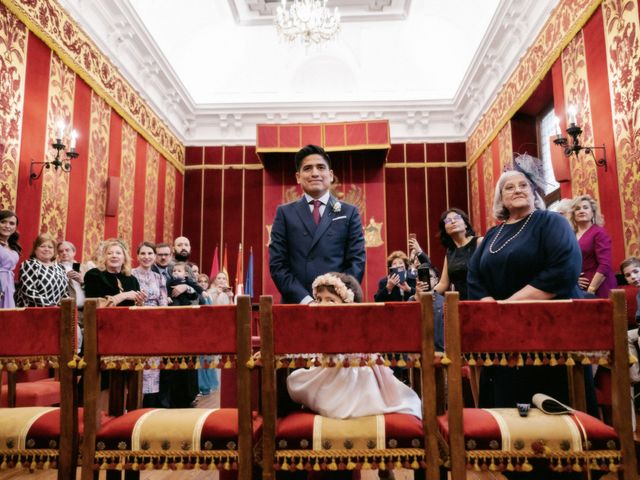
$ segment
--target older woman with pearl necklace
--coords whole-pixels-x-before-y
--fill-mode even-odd
[[[469,262],[468,279],[469,300],[540,300],[580,298],[581,294],[577,286],[581,265],[581,254],[575,235],[566,219],[554,212],[546,211],[540,193],[540,189],[525,169],[504,172],[500,177],[496,186],[494,201],[494,215],[500,223],[487,231],[485,238]],[[483,370],[481,376],[480,407],[515,407],[517,403],[530,403],[534,393],[546,393],[564,402],[569,400],[566,385],[566,372],[548,367],[526,367],[520,368],[497,367]],[[592,391],[588,388],[588,398]]]

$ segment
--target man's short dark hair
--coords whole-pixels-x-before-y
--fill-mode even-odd
[[[330,159],[328,155],[323,148],[312,144],[309,144],[302,148],[296,153],[295,158],[295,164],[296,172],[300,171],[301,166],[304,159],[308,156],[314,154],[318,154],[324,158],[328,165],[329,169],[331,169],[331,163]]]
[[[166,243],[157,243],[155,246],[155,248],[156,250],[162,248],[170,248],[171,250],[172,246],[170,244]]]

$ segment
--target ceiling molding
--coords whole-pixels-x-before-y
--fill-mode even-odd
[[[255,144],[255,124],[281,123],[334,122],[383,118],[389,120],[393,142],[409,143],[414,142],[465,141],[476,126],[481,116],[495,98],[498,92],[546,21],[557,0],[529,2],[525,0],[501,0],[485,34],[453,98],[437,100],[378,100],[335,102],[266,102],[210,104],[196,104],[128,0],[59,0],[104,51],[162,119],[166,122],[185,145]],[[248,4],[272,6],[272,2],[261,0],[228,0],[231,9],[248,8]],[[340,0],[360,5],[361,9],[368,5],[385,3],[375,0]],[[411,1],[397,2],[392,3],[409,11]]]

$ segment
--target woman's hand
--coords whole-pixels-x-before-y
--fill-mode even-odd
[[[430,285],[428,282],[424,282],[417,280],[416,285],[416,291],[423,292],[421,293],[429,292],[430,290]]]
[[[147,298],[147,294],[143,291],[139,291],[135,292],[132,293],[135,293],[134,300],[137,306],[142,306]]]
[[[584,273],[582,272],[581,272],[578,282],[579,288],[583,289],[581,290],[585,290],[589,287],[590,283],[590,280],[584,276],[583,277]]]
[[[410,237],[408,240],[409,250],[413,250],[416,252],[416,256],[417,255],[423,251],[416,238]]]
[[[388,276],[387,284],[386,285],[386,289],[390,292],[392,291],[395,286],[399,284],[400,278],[398,274],[393,274]]]
[[[406,281],[398,284],[399,288],[405,292],[409,292],[411,291],[411,287],[408,285]]]

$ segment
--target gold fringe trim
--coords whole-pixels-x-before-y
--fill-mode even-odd
[[[350,368],[372,366],[376,365],[393,367],[408,368],[421,368],[421,358],[420,354],[414,353],[405,354],[399,353],[391,354],[349,354],[345,355],[333,354],[307,354],[301,355],[291,354],[275,355],[275,363],[276,369],[300,368],[322,367],[323,368]],[[247,363],[247,367],[251,368],[262,365],[260,358],[255,356]],[[434,360],[437,364],[441,359],[434,357]]]
[[[0,450],[0,471],[10,469],[17,469],[15,470],[28,469],[29,471],[53,469],[57,468],[58,451],[49,449],[35,449],[31,450],[13,451],[15,450]]]
[[[203,363],[200,362],[199,355],[191,354],[187,355],[182,355],[166,357],[150,356],[105,356],[101,358],[100,365],[101,370],[139,371],[144,370],[195,370],[203,368],[206,369],[226,369],[235,368],[237,359],[235,355],[226,355],[216,356],[211,360],[206,359]],[[80,360],[77,368],[79,368],[80,363],[85,361]],[[82,369],[86,364],[84,362]],[[72,364],[73,360],[68,363]]]
[[[578,452],[565,452],[555,451],[538,454],[532,450],[514,451],[501,451],[483,450],[479,451],[466,451],[467,469],[477,471],[522,471],[527,472],[532,471],[533,468],[528,459],[547,459],[551,470],[558,472],[581,472],[589,470],[598,470],[616,472],[622,470],[622,457],[619,451],[610,451],[602,450]]]
[[[40,369],[59,368],[59,356],[17,356],[15,357],[0,357],[0,371],[5,370],[9,372],[15,372],[19,370],[26,371],[34,369]]]
[[[408,448],[404,449],[386,449],[382,450],[372,449],[349,450],[345,449],[335,450],[276,450],[275,469],[284,471],[307,470],[319,471],[324,470],[334,471],[339,470],[364,470],[375,469],[384,470],[397,468],[414,469],[425,468],[425,450],[416,448]]]
[[[237,470],[238,451],[220,450],[190,451],[178,450],[161,450],[159,451],[96,451],[94,459],[94,468],[101,470],[131,470],[135,471],[149,469],[172,470],[189,470],[193,469],[208,470]]]
[[[590,365],[609,366],[611,362],[609,351],[604,352],[523,352],[519,353],[507,352],[476,352],[463,355],[463,365],[474,366],[482,366],[486,367],[497,366],[522,367],[523,366],[573,366],[577,364]],[[447,365],[452,362],[445,354],[440,362],[444,365]],[[631,357],[629,362],[633,363]]]

